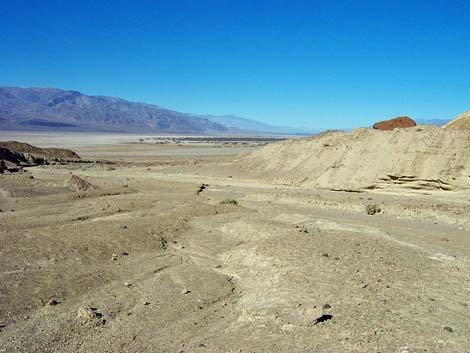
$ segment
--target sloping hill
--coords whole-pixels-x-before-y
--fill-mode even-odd
[[[226,127],[202,118],[162,108],[158,106],[142,103],[130,102],[117,98],[98,96],[89,96],[79,92],[49,88],[32,88],[0,87],[0,128],[9,129],[43,129],[54,130],[59,129],[97,131],[125,131],[181,133],[206,133],[227,131]]]
[[[446,190],[470,188],[470,132],[465,130],[443,129],[433,126],[419,126],[406,129],[396,129],[392,131],[382,131],[370,129],[358,129],[351,132],[331,131],[309,138],[295,139],[269,145],[240,158],[238,162],[248,177],[260,178],[270,182],[340,190],[353,190],[396,187],[420,189],[439,189]]]
[[[448,129],[465,129],[470,130],[470,111],[466,111],[455,119],[447,123],[447,124],[443,126],[443,128]]]

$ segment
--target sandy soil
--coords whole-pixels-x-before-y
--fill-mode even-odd
[[[162,155],[157,153],[168,146],[118,144],[98,147],[83,145],[75,150],[86,158],[102,158],[115,164],[91,163],[33,167],[24,174],[0,175],[0,352],[367,352],[470,352],[470,193],[449,191],[374,191],[358,193],[338,192],[276,185],[248,179],[232,161],[237,157],[226,152],[232,147],[212,149],[210,153],[186,154],[187,146],[170,148],[173,154]],[[77,191],[70,174],[81,177],[96,187],[86,191]],[[366,205],[375,205],[382,211],[374,215],[367,215]],[[202,184],[209,185],[198,193]]]

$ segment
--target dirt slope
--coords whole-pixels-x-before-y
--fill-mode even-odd
[[[466,111],[458,117],[450,122],[443,126],[444,129],[450,128],[455,129],[466,129],[470,130],[470,111]]]
[[[470,135],[468,131],[452,129],[447,130],[431,126],[421,126],[412,128],[389,131],[380,131],[369,129],[357,129],[350,133],[337,131],[327,132],[313,137],[286,141],[270,145],[242,157],[238,161],[241,168],[250,176],[281,184],[289,184],[340,190],[352,190],[394,187],[403,187],[421,189],[441,189],[446,190],[470,188]]]

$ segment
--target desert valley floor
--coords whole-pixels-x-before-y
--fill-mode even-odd
[[[257,352],[328,352],[415,353],[470,352],[470,191],[401,190],[352,192],[311,189],[267,183],[247,177],[236,162],[240,153],[258,148],[247,145],[164,145],[149,143],[110,143],[106,145],[77,144],[75,150],[84,162],[26,168],[25,172],[0,175],[0,352],[102,352]],[[381,212],[369,215],[365,208],[372,205]],[[86,182],[77,184],[72,175]]]

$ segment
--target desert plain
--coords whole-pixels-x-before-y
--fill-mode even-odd
[[[25,167],[21,172],[0,174],[0,352],[102,352],[274,352],[466,353],[470,351],[470,190],[463,189],[400,187],[347,190],[265,180],[246,169],[256,169],[256,161],[244,164],[244,158],[274,141],[168,141],[160,143],[148,136],[98,136],[40,135],[14,136],[10,134],[0,140],[15,139],[39,146],[68,147],[81,156],[81,161]]]

